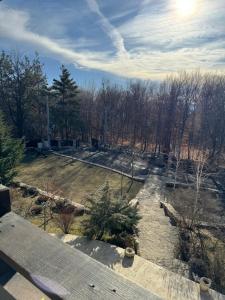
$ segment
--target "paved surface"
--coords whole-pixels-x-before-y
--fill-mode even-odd
[[[212,290],[208,293],[200,293],[199,284],[193,282],[183,277],[153,263],[141,257],[136,255],[133,259],[124,257],[124,249],[100,241],[92,240],[88,240],[84,237],[79,237],[72,235],[63,235],[58,236],[62,241],[75,248],[83,252],[102,263],[121,275],[141,286],[149,290],[154,294],[163,299],[168,300],[225,300],[225,296],[222,295]]]
[[[139,223],[139,230],[140,252],[140,256],[174,272],[184,275],[187,273],[187,267],[185,265],[175,258],[175,248],[178,242],[178,228],[170,224],[169,217],[165,216],[164,211],[160,206],[160,200],[164,200],[163,185],[163,176],[154,175],[150,175],[147,180],[144,186],[137,195],[136,198],[139,202],[140,214],[142,218]]]

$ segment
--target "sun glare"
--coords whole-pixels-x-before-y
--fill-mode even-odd
[[[197,0],[176,0],[176,5],[178,13],[183,16],[189,16],[193,14],[194,14],[194,13],[196,9],[197,4]]]

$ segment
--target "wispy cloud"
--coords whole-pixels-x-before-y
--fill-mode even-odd
[[[68,49],[64,44],[68,45],[67,42],[60,41],[56,40],[40,35],[29,30],[29,23],[30,19],[29,14],[23,11],[11,9],[5,6],[3,6],[0,11],[0,36],[24,42],[31,43],[39,49],[43,49],[60,56],[69,61],[77,65],[81,65],[85,67],[98,68],[97,64],[92,60],[96,58],[94,53],[89,53],[88,51],[85,53],[80,53],[72,49]]]
[[[23,11],[11,9],[5,6],[2,6],[0,12],[0,36],[23,42],[26,42],[34,45],[37,49],[44,50],[57,55],[65,60],[78,66],[100,70],[108,72],[109,71],[114,74],[119,75],[124,75],[121,64],[121,71],[119,66],[120,62],[117,57],[111,58],[110,53],[104,52],[91,52],[87,50],[82,52],[79,52],[72,49],[67,48],[68,42],[64,42],[63,40],[55,40],[45,36],[32,32],[29,28],[29,23],[30,19],[29,14]],[[123,54],[125,50],[122,45],[118,50],[121,50]],[[112,34],[113,38],[116,37]]]
[[[109,21],[104,15],[101,11],[98,4],[96,0],[86,0],[92,12],[96,13],[99,16],[101,25],[103,29],[106,33],[111,39],[113,44],[118,51],[118,54],[121,55],[127,55],[127,51],[126,51],[123,38],[119,32]]]
[[[88,26],[93,26],[88,23],[91,17],[95,18],[95,24],[103,30],[103,34],[99,36],[91,35],[89,30],[83,30],[81,35],[67,35],[66,25],[64,22],[63,34],[56,39],[57,35],[50,35],[55,25],[44,35],[42,30],[33,26],[33,19],[29,12],[21,9],[13,9],[0,2],[0,37],[14,41],[19,41],[22,47],[25,43],[39,51],[60,60],[68,62],[80,67],[108,72],[121,76],[148,79],[160,79],[169,73],[184,69],[191,70],[197,68],[204,70],[225,70],[225,30],[223,21],[225,16],[225,5],[223,1],[199,0],[199,11],[197,15],[185,20],[180,18],[176,15],[174,7],[170,5],[171,0],[146,0],[137,5],[138,9],[134,17],[125,17],[122,24],[117,28],[113,23],[113,16],[119,15],[126,16],[126,12],[115,10],[110,16],[106,17],[101,10],[96,0],[86,0],[89,9],[85,11]],[[104,50],[98,52],[94,46],[104,44],[104,33],[111,41]],[[76,18],[70,17],[70,21],[77,27]]]

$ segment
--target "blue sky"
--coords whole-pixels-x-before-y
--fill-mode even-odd
[[[45,71],[50,81],[59,74],[59,68],[62,63],[67,66],[79,84],[88,85],[107,79],[119,83],[133,78],[159,80],[170,74],[183,70],[196,70],[225,72],[225,0],[53,0],[3,0],[0,4],[0,37],[1,49],[9,51],[15,50],[32,57],[34,50],[38,52],[45,67]]]

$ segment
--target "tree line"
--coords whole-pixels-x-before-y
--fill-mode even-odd
[[[225,125],[225,75],[208,73],[194,72],[190,73],[184,72],[168,77],[160,82],[142,81],[131,81],[125,86],[119,86],[103,80],[101,87],[89,89],[79,88],[64,65],[61,68],[61,72],[58,79],[54,79],[51,85],[47,85],[47,79],[44,73],[44,68],[37,55],[32,59],[2,52],[0,56],[0,109],[4,115],[4,119],[11,128],[14,136],[18,138],[24,137],[28,140],[35,138],[46,139],[47,135],[46,125],[47,121],[46,102],[48,97],[50,113],[51,138],[72,139],[78,138],[87,143],[92,138],[98,138],[103,144],[116,145],[124,145],[144,151],[153,151],[157,153],[168,153],[173,152],[176,157],[185,157],[191,159],[195,153],[196,149],[202,149],[207,152],[211,158],[219,157],[224,151]]]

